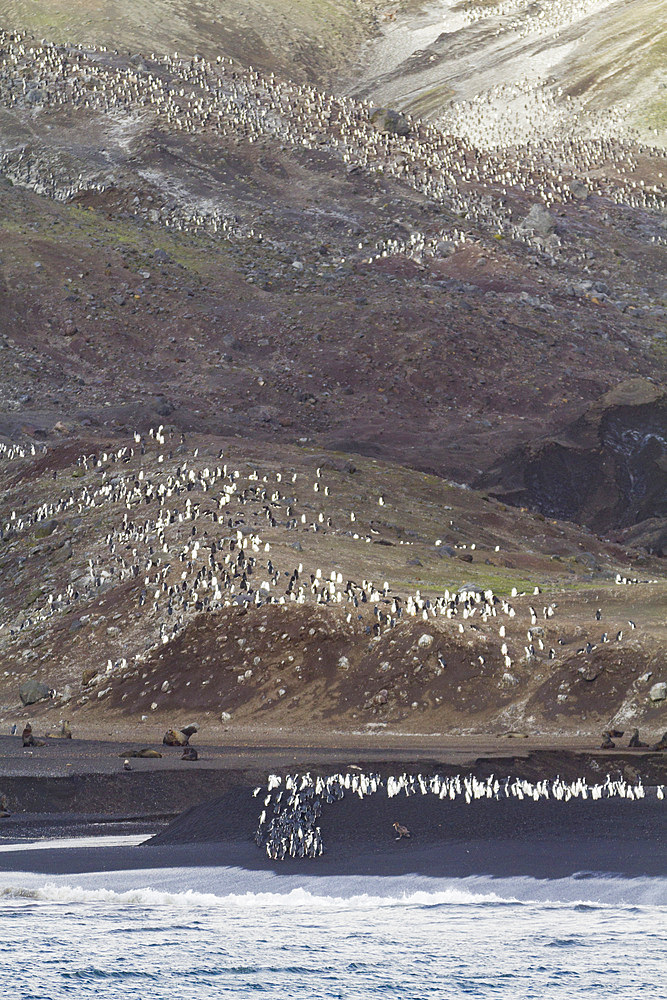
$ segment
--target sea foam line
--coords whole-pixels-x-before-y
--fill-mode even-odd
[[[49,882],[37,887],[9,885],[0,889],[0,902],[126,906],[150,908],[176,907],[182,912],[190,909],[209,912],[224,910],[246,911],[253,909],[332,911],[363,911],[381,908],[409,908],[424,909],[445,906],[529,907],[535,905],[549,909],[566,909],[581,908],[607,910],[665,909],[664,904],[643,900],[635,902],[582,899],[543,899],[544,892],[575,893],[574,879],[548,881],[544,884],[531,880],[508,880],[511,884],[502,888],[521,890],[530,897],[521,899],[516,896],[472,889],[458,885],[432,891],[420,890],[394,895],[367,893],[343,896],[312,893],[300,886],[287,892],[248,892],[219,895],[189,890],[170,892],[146,886],[120,891]],[[595,880],[596,889],[599,881],[614,884],[614,880]]]

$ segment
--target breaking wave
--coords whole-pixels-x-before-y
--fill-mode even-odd
[[[212,869],[204,884],[218,877],[217,892],[204,892],[191,887],[171,888],[173,877],[164,879],[169,888],[138,884],[127,887],[127,873],[101,873],[80,877],[81,884],[75,884],[71,876],[56,876],[53,881],[36,884],[39,877],[26,874],[12,884],[0,885],[0,902],[25,901],[59,904],[100,904],[107,906],[155,908],[174,907],[184,910],[248,910],[360,911],[390,908],[411,909],[470,906],[487,908],[539,906],[543,909],[570,909],[575,908],[636,910],[650,908],[667,908],[667,879],[655,878],[626,879],[606,877],[593,873],[582,873],[570,878],[541,880],[527,877],[495,879],[480,876],[456,879],[383,878],[289,878],[280,880],[282,891],[262,890],[262,875],[234,872],[229,869]],[[244,882],[259,883],[258,890],[228,891],[229,883],[238,881],[240,875],[242,889]],[[143,877],[145,881],[160,882],[160,872],[132,872],[134,882]],[[91,881],[105,881],[106,885],[90,885]],[[121,882],[114,888],[109,887],[109,881]],[[356,892],[362,885],[371,891]],[[414,884],[430,883],[422,888]]]

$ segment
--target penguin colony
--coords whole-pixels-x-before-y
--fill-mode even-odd
[[[269,775],[266,788],[259,787],[254,790],[253,797],[263,796],[263,805],[255,835],[257,845],[264,848],[270,860],[283,860],[290,857],[316,857],[322,855],[324,848],[319,821],[323,802],[330,804],[340,800],[348,793],[364,798],[383,790],[390,799],[400,796],[433,795],[441,800],[464,798],[467,805],[477,799],[553,800],[564,803],[576,798],[596,800],[618,797],[634,801],[645,798],[647,791],[640,781],[634,784],[607,776],[604,782],[589,785],[584,777],[568,783],[559,778],[535,782],[509,777],[499,779],[492,775],[485,780],[478,779],[472,774],[447,777],[436,774],[431,776],[404,774],[383,778],[377,773],[349,772],[314,778],[309,772],[305,774]],[[659,785],[653,790],[657,799],[664,800],[664,785]]]
[[[511,20],[498,27],[495,33],[499,35],[503,32],[518,32],[521,39],[533,34],[550,34],[555,32],[554,41],[558,38],[561,30],[568,27],[575,18],[587,17],[610,6],[613,0],[556,0],[552,2],[526,4],[525,0],[501,0],[498,2],[483,6],[464,6],[461,13],[467,24],[477,24],[490,19],[503,18],[511,18]]]
[[[349,171],[358,170],[394,179],[477,226],[489,241],[502,235],[542,248],[541,236],[514,223],[507,195],[528,191],[548,206],[574,200],[573,187],[584,182],[589,192],[604,195],[619,204],[658,211],[664,206],[664,191],[632,177],[641,155],[661,155],[659,150],[613,136],[611,128],[600,127],[601,138],[580,138],[569,134],[537,143],[530,140],[518,148],[492,149],[495,136],[472,132],[460,123],[483,118],[484,106],[462,106],[440,124],[406,116],[410,134],[402,136],[380,131],[373,125],[371,103],[328,94],[311,85],[298,85],[252,69],[242,69],[222,54],[213,64],[196,55],[191,59],[154,55],[134,62],[102,47],[38,43],[26,34],[0,32],[0,105],[36,112],[77,109],[113,120],[124,117],[169,131],[253,144],[268,139],[296,149],[328,149]],[[65,202],[83,191],[102,191],[113,185],[111,181],[93,177],[64,178],[44,158],[22,149],[0,155],[0,170],[13,181]],[[177,229],[218,233],[226,237],[263,241],[264,235],[230,217],[223,205],[177,203],[173,199],[159,211],[159,222]],[[441,255],[442,241],[455,246],[472,238],[466,226],[451,226],[430,237],[418,232],[403,240],[380,241],[372,248],[362,243],[351,259],[370,262],[396,252],[415,259]],[[603,165],[610,166],[614,181],[599,177]],[[556,254],[561,238],[553,235],[548,246]]]
[[[344,510],[318,467],[312,482],[305,474],[282,468],[263,475],[250,465],[231,467],[220,450],[216,461],[199,459],[199,448],[188,450],[184,435],[160,425],[143,436],[135,431],[130,444],[80,457],[72,467],[86,482],[74,489],[70,472],[60,498],[21,512],[14,510],[0,528],[0,540],[10,542],[60,515],[103,518],[108,528],[76,580],[46,595],[41,606],[9,613],[0,624],[0,637],[25,647],[46,620],[88,603],[114,588],[128,583],[152,639],[142,651],[99,664],[101,674],[120,674],[144,662],[154,650],[170,642],[194,617],[234,606],[252,609],[267,604],[342,605],[347,625],[360,623],[368,635],[377,637],[396,627],[402,619],[447,619],[458,633],[486,637],[486,652],[473,663],[477,670],[494,661],[504,666],[503,685],[519,683],[511,671],[514,663],[556,659],[558,652],[543,641],[544,626],[555,621],[557,603],[532,604],[517,611],[512,599],[525,596],[513,588],[509,599],[495,595],[491,589],[446,590],[439,596],[394,592],[387,582],[347,580],[341,571],[278,565],[264,532],[323,532],[368,544],[375,529],[361,525],[357,513]],[[32,447],[12,451],[14,463],[31,459]],[[622,630],[602,634],[601,643],[623,641]],[[583,657],[590,655],[599,643],[589,641],[576,651]],[[238,683],[246,683],[253,675],[252,665],[237,674]],[[447,668],[446,656],[438,652],[436,675]],[[429,647],[434,638],[425,631],[417,645]],[[615,583],[629,585],[640,581],[618,575]],[[95,695],[101,699],[111,688],[104,684]],[[470,539],[456,543],[462,548],[477,546]],[[377,505],[386,506],[391,498],[380,494]],[[0,456],[9,462],[10,451],[6,449]],[[540,587],[534,587],[533,598],[540,596]]]

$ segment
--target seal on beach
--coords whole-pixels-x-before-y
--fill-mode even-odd
[[[616,747],[616,745],[611,738],[611,733],[608,731],[603,731],[602,738],[601,749],[612,749]]]
[[[199,731],[199,725],[192,723],[180,729],[179,731],[185,738],[185,745],[187,746],[191,737]]]
[[[136,750],[123,752],[118,756],[125,758],[149,758],[153,759],[162,758],[162,754],[159,752],[150,748],[144,748],[144,749],[137,751]]]
[[[31,724],[27,723],[23,731],[22,736],[23,746],[24,748],[31,747],[42,747],[46,745],[44,740],[36,740],[33,734]]]
[[[186,746],[180,760],[189,761],[198,761],[198,752],[194,747]]]
[[[652,750],[667,750],[667,730],[658,742],[651,747]]]
[[[177,747],[186,745],[188,741],[188,737],[180,734],[174,729],[170,729],[163,735],[163,745]]]
[[[398,835],[395,839],[399,840],[403,838],[410,838],[411,834],[408,828],[396,821],[392,824],[394,829]]]
[[[631,748],[644,748],[649,747],[647,743],[640,741],[639,736],[639,732],[637,728],[635,728],[630,739],[628,746]]]

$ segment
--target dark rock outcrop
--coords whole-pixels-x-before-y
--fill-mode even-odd
[[[620,384],[596,400],[585,413],[557,436],[544,438],[517,449],[481,477],[475,485],[506,501],[536,508],[546,515],[584,523],[599,531],[647,523],[646,544],[651,551],[664,555],[667,538],[667,390],[645,379],[635,378]]]

